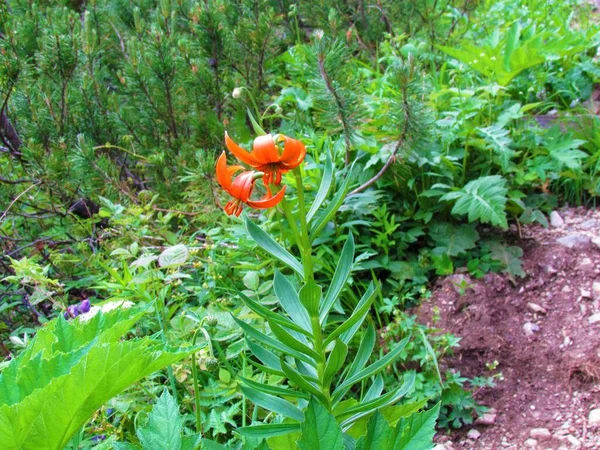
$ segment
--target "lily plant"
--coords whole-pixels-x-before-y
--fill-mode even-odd
[[[286,442],[296,442],[300,449],[319,444],[316,448],[347,449],[375,448],[364,446],[369,433],[364,417],[372,416],[371,420],[384,420],[390,443],[376,448],[404,449],[401,443],[409,443],[411,423],[418,419],[421,432],[426,421],[430,443],[438,407],[419,414],[414,414],[425,405],[426,401],[404,405],[397,410],[389,409],[412,391],[415,381],[415,372],[408,372],[391,387],[385,385],[382,372],[398,361],[411,336],[407,336],[385,354],[373,356],[376,345],[376,331],[369,318],[370,309],[380,286],[373,280],[352,311],[342,313],[340,297],[348,283],[354,265],[355,245],[352,233],[348,234],[332,278],[323,283],[322,276],[315,277],[320,265],[315,259],[315,241],[325,226],[331,221],[343,202],[352,184],[353,168],[348,171],[338,190],[334,193],[334,169],[331,158],[327,157],[323,167],[320,186],[309,208],[304,185],[303,162],[306,155],[305,145],[301,141],[279,134],[267,134],[259,128],[251,153],[239,146],[226,133],[225,142],[229,152],[250,169],[240,165],[227,166],[225,151],[218,160],[216,170],[218,183],[234,198],[223,208],[228,215],[240,216],[243,205],[259,209],[273,208],[279,205],[294,237],[294,244],[289,250],[245,215],[245,226],[252,239],[271,256],[284,265],[274,272],[273,287],[278,304],[272,309],[238,291],[241,299],[249,309],[264,320],[264,326],[257,326],[233,317],[243,331],[252,364],[265,375],[261,383],[248,378],[241,378],[243,394],[257,406],[269,412],[263,421],[239,428],[239,434],[255,438],[282,439]],[[265,196],[257,200],[250,200],[261,180]],[[283,175],[292,172],[295,182],[294,186],[285,186]],[[285,200],[285,196],[294,188],[297,201]],[[326,438],[331,445],[325,447],[318,442]],[[279,440],[276,448],[287,448]],[[233,182],[232,175],[241,171]]]

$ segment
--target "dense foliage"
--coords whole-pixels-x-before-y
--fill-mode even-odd
[[[470,397],[469,388],[492,385],[501,375],[493,370],[469,380],[437,363],[459,345],[460,338],[423,326],[411,314],[411,308],[428,299],[432,279],[461,270],[479,278],[491,271],[522,278],[521,249],[513,244],[522,224],[548,225],[547,214],[559,204],[594,205],[600,190],[600,119],[595,115],[594,84],[600,77],[597,53],[600,35],[587,1],[448,0],[291,2],[286,0],[132,0],[39,2],[7,0],[0,4],[0,274],[0,339],[4,360],[0,377],[0,447],[6,448],[220,449],[350,448],[363,449],[429,448],[436,418],[438,427],[461,427],[484,410]],[[215,177],[216,160],[225,148],[224,133],[247,150],[263,132],[289,136],[306,145],[306,154],[282,173],[282,188],[255,183],[259,176],[247,175],[256,194],[279,195],[262,214],[246,206],[243,218],[228,218],[221,210],[230,198]]]

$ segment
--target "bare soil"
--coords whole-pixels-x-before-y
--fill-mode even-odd
[[[469,378],[490,372],[485,363],[499,362],[497,369],[504,377],[494,388],[482,388],[475,395],[478,402],[492,409],[488,418],[489,425],[477,424],[447,436],[439,436],[437,449],[572,449],[585,448],[600,449],[600,424],[595,424],[590,412],[600,406],[600,210],[564,209],[559,212],[565,224],[545,229],[539,225],[522,229],[522,237],[511,244],[523,247],[523,267],[527,275],[513,282],[505,275],[489,274],[479,280],[459,274],[438,281],[431,299],[420,307],[418,312],[421,322],[432,325],[434,315],[440,315],[435,326],[461,337],[461,345],[452,359],[445,363]],[[457,282],[465,278],[470,287],[461,290]],[[560,241],[564,236],[574,246],[570,248]]]

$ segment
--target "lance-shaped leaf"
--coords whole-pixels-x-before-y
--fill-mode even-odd
[[[244,303],[252,310],[265,319],[269,319],[288,329],[304,334],[305,336],[312,337],[312,334],[296,323],[290,320],[281,314],[274,312],[257,302],[248,297],[240,291],[236,290]]]
[[[316,217],[312,223],[310,232],[313,240],[317,237],[320,232],[333,217],[342,205],[350,188],[352,180],[353,182],[355,163],[353,163],[340,189],[335,195],[324,211]]]
[[[310,280],[305,284],[303,285],[300,291],[299,295],[300,301],[310,315],[314,317],[318,316],[319,306],[321,302],[322,294],[322,288],[312,280]]]
[[[273,333],[282,343],[295,350],[303,354],[317,362],[320,362],[321,358],[321,355],[311,348],[298,340],[272,320],[268,320],[269,325]],[[305,362],[309,362],[312,366],[317,365],[309,359]]]
[[[342,367],[345,361],[347,355],[348,349],[347,345],[339,339],[335,340],[335,345],[328,358],[324,374],[324,380],[323,382],[325,386],[330,386],[331,382],[333,378],[338,372]]]
[[[266,373],[281,374],[283,377],[283,373],[280,365],[279,358],[272,353],[268,350],[253,342],[247,337],[245,339],[247,345],[250,350],[265,366],[262,366],[270,370],[265,370]],[[250,361],[254,364],[256,363]]]
[[[263,230],[255,224],[246,216],[245,219],[246,229],[254,241],[262,248],[274,257],[290,267],[301,276],[305,274],[301,263],[290,253],[285,249]]]
[[[267,424],[263,425],[255,425],[238,428],[236,431],[242,435],[250,438],[265,439],[298,431],[300,430],[300,424]]]
[[[361,370],[357,373],[346,378],[343,383],[336,388],[333,393],[334,400],[339,400],[340,393],[343,393],[345,389],[364,379],[376,374],[387,367],[389,365],[399,356],[408,342],[410,338],[405,338],[392,350],[382,358],[381,358],[374,363]]]
[[[259,383],[253,380],[243,377],[239,377],[243,382],[250,387],[268,394],[284,397],[291,397],[300,398],[308,400],[311,397],[305,393],[300,391],[264,383]]]
[[[312,333],[310,318],[306,310],[300,301],[298,294],[288,279],[278,271],[275,271],[275,273],[273,285],[275,293],[281,305],[295,323],[309,333]]]
[[[326,158],[323,175],[321,179],[317,193],[309,211],[307,215],[307,223],[310,223],[312,219],[322,204],[326,197],[331,187],[333,179],[333,164],[331,159],[329,155],[327,155]]]
[[[358,419],[372,413],[376,409],[391,405],[395,403],[403,397],[413,389],[416,377],[416,373],[412,372],[404,383],[385,395],[370,399],[359,404],[344,411],[335,418],[339,420],[344,417],[350,416],[341,423],[342,429],[347,429]]]
[[[355,249],[354,240],[352,233],[349,233],[343,248],[331,282],[320,309],[320,321],[323,323],[345,285],[352,269]]]
[[[310,364],[314,364],[314,361],[306,355],[287,346],[275,339],[261,332],[243,321],[231,316],[234,320],[243,330],[247,337],[250,337],[267,346],[277,350],[283,353],[297,358]]]
[[[376,295],[376,289],[373,282],[371,282],[367,290],[357,305],[351,316],[333,331],[324,341],[324,346],[326,346],[338,337],[347,331],[353,329],[356,331],[360,326],[364,320]],[[344,342],[348,343],[354,333],[345,337]]]
[[[241,386],[241,390],[246,396],[249,399],[255,404],[265,409],[282,415],[283,416],[299,421],[304,421],[304,415],[300,409],[291,403],[274,395],[263,392],[248,386]]]
[[[293,368],[288,364],[282,358],[280,362],[283,371],[288,379],[296,385],[300,389],[306,392],[311,394],[324,404],[328,404],[328,400],[320,389]]]

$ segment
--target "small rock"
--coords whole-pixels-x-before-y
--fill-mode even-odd
[[[463,274],[454,274],[447,277],[456,293],[463,295],[467,290],[472,289],[473,286],[470,278]]]
[[[552,211],[550,215],[550,222],[552,226],[552,227],[559,228],[563,226],[564,225],[564,221],[560,214],[556,211]]]
[[[594,282],[592,288],[592,293],[594,300],[600,300],[600,282]]]
[[[588,319],[589,324],[594,324],[600,322],[600,313],[596,313],[596,314],[591,315]]]
[[[561,290],[561,292],[566,293],[572,292],[571,291],[571,289],[569,285],[565,285]]]
[[[596,246],[600,248],[600,236],[599,236],[592,238],[592,243]]]
[[[537,313],[546,314],[546,309],[539,305],[535,303],[529,302],[527,305],[527,306],[532,312]]]
[[[474,429],[472,429],[467,433],[467,437],[470,439],[477,440],[481,435],[481,434],[478,430]]]
[[[475,424],[482,425],[492,425],[495,423],[496,417],[496,413],[491,413],[489,411],[476,419]]]
[[[588,420],[588,424],[591,426],[596,426],[600,425],[600,408],[596,408],[598,409],[594,409],[589,412]]]
[[[589,236],[582,234],[571,234],[557,239],[557,243],[571,249],[584,249],[590,244],[591,240]]]
[[[583,258],[578,264],[578,268],[583,269],[593,266],[594,263],[593,262],[590,258]]]
[[[579,225],[580,228],[588,229],[597,228],[598,226],[598,222],[594,219],[590,219],[584,222]]]
[[[532,448],[536,448],[538,443],[538,441],[530,438],[531,439],[527,439],[524,443],[524,446],[527,447]]]
[[[580,289],[580,293],[582,298],[591,299],[592,297],[592,292],[586,289]]]
[[[536,332],[540,330],[540,327],[536,324],[530,322],[526,322],[523,326],[523,329],[526,336],[531,336]]]
[[[575,437],[571,435],[567,435],[566,438],[572,446],[573,449],[577,449],[581,447],[581,442]]]
[[[548,429],[544,428],[535,428],[530,430],[530,437],[534,439],[543,439],[541,440],[547,439],[551,439],[552,435]]]

